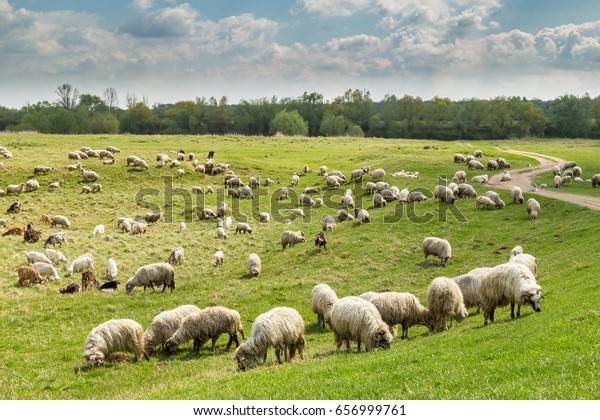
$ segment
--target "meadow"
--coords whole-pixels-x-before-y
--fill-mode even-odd
[[[62,280],[29,287],[19,287],[15,268],[26,263],[26,251],[43,251],[43,243],[25,244],[22,237],[0,237],[0,399],[598,399],[600,395],[600,294],[597,271],[600,212],[536,195],[543,208],[537,220],[529,220],[525,206],[512,204],[507,190],[497,190],[508,205],[502,210],[476,210],[473,199],[450,205],[432,200],[414,205],[374,208],[363,188],[369,177],[327,192],[323,179],[315,174],[319,166],[349,172],[364,165],[385,169],[388,174],[402,170],[420,171],[420,179],[385,177],[389,185],[432,191],[439,175],[450,177],[465,166],[452,163],[453,154],[483,150],[485,158],[503,156],[517,169],[537,161],[499,151],[497,147],[538,152],[577,161],[584,170],[584,179],[600,171],[600,141],[524,140],[493,142],[458,142],[333,138],[146,136],[56,136],[29,134],[1,134],[0,143],[14,153],[0,169],[0,189],[32,178],[35,165],[54,166],[53,174],[36,176],[42,186],[38,191],[0,198],[3,213],[16,199],[22,202],[21,213],[3,216],[11,227],[33,222],[44,238],[61,229],[39,224],[41,214],[64,214],[72,222],[62,252],[71,260],[88,251],[96,256],[96,276],[103,279],[107,258],[117,260],[121,287],[114,293],[88,291],[71,295],[59,295],[59,289],[82,277],[67,277],[64,264],[57,268]],[[475,268],[504,263],[515,244],[537,257],[539,278],[545,294],[541,314],[525,307],[520,318],[511,320],[508,308],[496,310],[496,323],[483,327],[483,317],[471,309],[468,319],[443,333],[431,334],[423,325],[410,328],[408,340],[394,340],[390,350],[363,353],[337,351],[330,328],[322,329],[310,309],[310,294],[314,284],[328,283],[340,297],[384,290],[414,293],[426,306],[426,288],[436,276],[453,277]],[[148,361],[135,362],[131,356],[95,369],[83,368],[83,343],[92,328],[110,319],[132,318],[146,328],[157,313],[183,304],[222,305],[239,311],[248,338],[254,318],[276,306],[295,307],[305,320],[305,359],[278,365],[271,349],[265,366],[239,374],[232,351],[225,354],[226,337],[219,339],[214,355],[208,344],[195,356],[190,342],[169,358],[159,352]],[[176,169],[156,167],[155,155],[165,152],[174,158],[178,149],[195,153],[201,163],[211,149],[217,162],[226,162],[245,183],[250,175],[280,180],[280,184],[258,189],[253,200],[230,199],[223,192],[223,174],[215,177],[194,173],[190,161],[182,164],[187,174],[176,179]],[[127,296],[123,285],[141,265],[165,260],[177,245],[185,248],[185,261],[175,267],[176,290],[172,293],[135,290]],[[111,144],[121,149],[113,166],[96,159],[83,160],[83,167],[99,172],[102,193],[81,195],[81,174],[67,171],[67,153],[85,146],[102,150]],[[336,215],[344,188],[353,188],[357,206],[369,209],[372,224],[338,223],[334,232],[327,232],[328,248],[319,252],[312,243],[324,214]],[[215,222],[197,220],[196,210],[215,206],[225,200],[235,221],[247,221],[254,229],[251,235],[236,235],[230,229],[226,241],[216,239]],[[147,235],[131,236],[117,229],[117,217],[141,215],[158,207],[163,211],[163,221],[149,227]],[[453,246],[453,257],[444,269],[434,257],[424,264],[421,243],[426,236],[446,237]],[[304,209],[307,217],[282,224],[296,206],[295,198],[307,186],[318,186],[324,207]],[[282,251],[279,239],[283,230],[303,230],[308,241]],[[254,251],[263,259],[260,277],[252,278],[247,275],[246,257]],[[288,186],[293,172],[300,171],[300,181],[288,201],[277,201],[280,186]],[[148,171],[126,167],[125,157],[136,154],[151,165]],[[225,251],[225,265],[214,269],[209,262],[217,247]],[[216,194],[193,196],[188,192],[195,185],[215,187]],[[587,183],[560,191],[600,195]],[[107,234],[91,239],[89,234],[97,224],[105,224]],[[46,183],[64,178],[64,187],[49,193]],[[270,211],[273,219],[268,225],[257,222],[260,211]],[[188,224],[185,233],[178,232],[181,220]],[[480,195],[489,188],[474,185]],[[314,172],[302,174],[304,163]]]

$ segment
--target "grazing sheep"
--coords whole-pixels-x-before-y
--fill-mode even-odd
[[[478,161],[474,159],[468,162],[467,167],[470,170],[483,170],[484,168],[482,164]]]
[[[92,289],[99,289],[100,286],[94,275],[91,271],[87,271],[82,273],[82,281],[81,279],[82,288],[84,291],[89,288]]]
[[[514,186],[511,190],[511,195],[515,204],[522,204],[524,203],[524,199],[521,188],[517,186]]]
[[[281,237],[281,243],[283,250],[289,245],[290,247],[293,246],[297,243],[305,243],[306,241],[303,231],[296,231],[298,232],[290,231],[283,231]]]
[[[149,170],[149,166],[145,161],[145,160],[138,158],[136,158],[132,163],[133,168],[139,168]],[[129,157],[127,161],[128,163],[128,167],[129,165]]]
[[[318,188],[314,187],[307,187],[303,190],[303,194],[313,194],[318,193]]]
[[[389,349],[390,345],[393,340],[393,336],[390,331],[388,326],[382,319],[376,307],[371,303],[363,299],[353,296],[349,296],[335,301],[332,310],[330,324],[335,336],[335,339],[338,350],[345,341],[347,351],[350,351],[350,341],[357,341],[358,345],[358,351],[360,353],[361,343],[365,343],[365,349],[367,352],[375,348],[380,347],[384,349]]]
[[[60,225],[68,229],[69,229],[71,225],[67,217],[60,215],[56,215],[51,218],[50,228],[51,227],[55,227],[56,225]]]
[[[151,213],[151,212],[145,214],[144,217],[145,222],[150,223],[155,223],[159,221],[162,217],[162,212],[158,211],[160,212],[155,213]]]
[[[80,159],[80,156],[78,152],[69,152],[68,155],[68,159],[71,159],[76,160]],[[79,169],[78,167],[77,169]],[[87,159],[87,156],[86,157]]]
[[[329,176],[335,176],[339,178],[340,178],[340,182],[345,182],[346,180],[346,176],[344,172],[338,171],[331,171],[329,174]]]
[[[359,299],[363,299],[366,300],[370,302],[371,299],[378,295],[378,293],[370,291],[363,293],[357,297],[361,298]]]
[[[448,329],[447,320],[456,320],[461,323],[467,317],[468,313],[463,301],[463,295],[458,285],[451,279],[444,277],[438,277],[432,281],[427,290],[428,307],[432,317],[435,331],[443,331]]]
[[[476,209],[485,208],[497,208],[496,204],[493,200],[486,196],[478,196],[476,199]]]
[[[501,179],[501,182],[506,182],[511,181],[512,178],[511,177],[510,172],[509,174],[508,170],[505,170],[503,175]]]
[[[367,193],[374,193],[376,190],[376,183],[372,182],[367,182],[365,186],[365,189]]]
[[[395,325],[401,324],[402,328],[402,332],[401,339],[407,339],[408,329],[411,325],[421,324],[426,326],[431,332],[433,329],[433,320],[429,310],[422,306],[417,297],[410,293],[383,292],[374,295],[368,299],[377,309],[380,314],[382,319],[389,327],[392,335],[396,335]]]
[[[61,187],[64,186],[64,180],[60,180],[58,181],[49,183],[49,190],[51,190],[52,191]]]
[[[399,193],[398,200],[400,204],[404,204],[408,203],[410,191],[409,192],[408,188],[403,188]]]
[[[552,171],[553,175],[560,175],[561,173],[561,168],[557,165],[552,167]]]
[[[510,168],[511,166],[505,159],[500,157],[501,158],[497,158],[496,160],[500,169]]]
[[[483,156],[483,152],[480,150],[475,150],[473,154],[474,157],[477,158],[481,158]]]
[[[235,353],[238,369],[244,371],[266,363],[267,352],[270,347],[274,347],[278,363],[281,364],[281,352],[284,352],[284,360],[288,362],[288,349],[289,351],[289,360],[293,359],[297,350],[302,359],[305,345],[304,332],[304,321],[298,312],[294,309],[286,307],[276,307],[267,312],[260,315],[256,318],[253,324],[250,338],[239,346]]]
[[[296,173],[292,176],[291,181],[291,185],[292,187],[296,186],[299,182],[300,179],[298,173]]]
[[[420,191],[413,191],[409,193],[409,198],[408,202],[411,203],[418,202],[427,201],[429,198]]]
[[[224,261],[224,254],[222,250],[221,249],[217,249],[212,259],[212,265],[213,267],[217,267],[219,265],[223,265]]]
[[[154,317],[151,323],[146,330],[144,334],[145,348],[146,353],[149,355],[153,354],[158,346],[163,347],[168,339],[173,336],[180,327],[184,319],[190,314],[200,312],[200,309],[194,305],[183,305],[174,309],[161,312]]]
[[[352,208],[355,206],[354,200],[352,195],[344,194],[341,200],[341,203],[347,207]]]
[[[345,209],[339,209],[337,212],[337,217],[340,222],[350,221],[354,220],[354,217],[348,213]]]
[[[326,179],[326,181],[328,188],[339,188],[340,186],[340,178],[339,178],[336,176],[328,176]]]
[[[96,225],[94,229],[90,235],[91,239],[92,238],[98,235],[104,235],[105,231],[105,229],[104,225]]]
[[[332,216],[328,215],[324,215],[321,221],[323,231],[332,231],[335,229],[336,225],[335,219]]]
[[[53,265],[50,263],[40,262],[36,262],[30,265],[34,268],[39,272],[41,276],[46,278],[46,280],[49,280],[51,276],[52,276],[54,280],[59,280],[61,279]]]
[[[500,208],[501,209],[505,207],[505,203],[501,199],[498,193],[497,193],[493,191],[486,191],[485,196],[491,199],[494,203],[496,208]]]
[[[18,277],[18,281],[20,286],[24,286],[31,285],[37,283],[41,283],[45,282],[38,270],[30,266],[21,266],[17,268]]]
[[[381,181],[380,181],[376,183],[375,186],[376,191],[380,191],[380,192],[385,189],[387,189],[389,188],[389,184],[385,182]]]
[[[59,289],[59,293],[62,294],[68,294],[79,293],[80,291],[80,286],[76,283],[74,282],[70,284],[67,287]]]
[[[362,177],[367,174],[367,172],[364,168],[362,169],[353,170],[351,173],[351,181],[354,180],[362,180]]]
[[[487,174],[483,174],[485,175],[478,175],[471,178],[471,182],[484,184],[487,183],[489,178]]]
[[[113,258],[109,258],[107,263],[106,272],[106,278],[107,278],[113,281],[117,279],[118,269],[117,270],[117,265],[114,259]]]
[[[474,307],[478,308],[476,313],[480,313],[480,302],[479,291],[482,278],[492,269],[490,268],[483,267],[479,268],[475,268],[467,273],[453,278],[453,279],[459,287],[463,296],[463,303],[467,309]]]
[[[599,188],[600,186],[600,174],[594,174],[591,179],[593,189],[594,188]]]
[[[426,262],[429,255],[435,256],[439,258],[441,262],[441,266],[444,267],[448,264],[447,263],[452,256],[452,250],[450,244],[447,240],[436,237],[426,237],[423,242],[423,249],[425,261]]]
[[[466,182],[466,172],[464,171],[457,171],[454,176],[452,182],[458,184]]]
[[[28,192],[39,190],[39,188],[40,186],[38,181],[34,179],[30,180],[28,180],[25,184],[25,191]]]
[[[11,193],[15,193],[19,194],[19,193],[23,192],[24,189],[26,185],[25,183],[22,183],[18,184],[14,184],[8,185],[6,191],[6,195],[10,194]]]
[[[508,262],[511,263],[517,263],[522,264],[528,267],[535,277],[537,278],[537,262],[536,258],[532,255],[523,253],[521,248],[521,252],[515,255],[511,256]]]
[[[489,160],[487,164],[487,169],[490,170],[494,170],[498,169],[499,166],[497,161],[495,160]]]
[[[227,235],[225,230],[221,227],[217,227],[217,238],[220,239],[227,239]]]
[[[245,338],[240,316],[238,312],[221,306],[212,306],[198,312],[193,312],[189,314],[181,321],[181,325],[171,337],[167,339],[165,345],[167,354],[171,354],[180,344],[194,338],[193,352],[198,353],[203,345],[210,339],[212,340],[212,351],[215,351],[216,342],[221,334],[225,333],[229,334],[229,341],[224,351],[229,351],[230,347],[233,342],[239,347],[238,332]]]
[[[182,247],[176,247],[171,253],[166,261],[168,263],[172,265],[182,262],[184,259],[184,248]]]
[[[99,290],[106,292],[107,291],[111,291],[118,290],[118,284],[120,284],[120,282],[118,281],[107,281],[100,286]]]
[[[289,194],[289,191],[287,187],[282,187],[280,191],[279,200],[283,200],[288,198]]]
[[[458,185],[457,193],[457,197],[460,198],[474,198],[478,195],[477,194],[475,190],[471,185],[463,183],[463,184]]]
[[[6,220],[4,219],[0,219],[0,226],[6,226],[7,224]]]
[[[563,176],[561,181],[561,185],[567,185],[571,183],[572,179],[572,177],[568,175],[564,176]]]
[[[247,268],[251,277],[256,277],[260,274],[261,268],[261,262],[260,258],[257,254],[253,253],[252,253],[248,256],[247,261]]]
[[[299,197],[299,205],[304,206],[314,206],[315,202],[310,195],[302,193]]]
[[[126,282],[126,293],[130,294],[135,286],[144,286],[144,292],[148,286],[154,291],[154,285],[163,285],[162,293],[168,286],[173,293],[175,286],[173,267],[167,263],[155,263],[142,266],[138,269],[135,275]]]
[[[323,176],[328,170],[327,166],[321,166],[318,171],[317,174],[319,176]]]
[[[239,222],[236,227],[235,234],[241,233],[245,233],[252,234],[252,229],[248,224],[243,222]]]
[[[320,251],[321,246],[322,247],[326,249],[327,241],[326,237],[324,232],[319,232],[316,237],[315,240],[315,246],[317,246]]]
[[[562,184],[562,177],[560,175],[556,175],[555,177],[554,175],[554,188],[559,188]]]
[[[334,304],[338,297],[331,287],[326,284],[318,284],[312,289],[311,296],[311,310],[318,316],[318,320],[317,324],[325,328],[325,323],[330,324],[331,314]]]
[[[445,202],[449,204],[453,204],[455,200],[454,192],[448,187],[444,185],[437,185],[434,189],[433,193],[435,198],[439,199],[441,202]]]
[[[100,178],[98,174],[95,171],[87,170],[83,168],[80,170],[82,174],[83,180],[87,182],[88,181],[94,182],[99,180]]]
[[[94,270],[94,264],[93,266],[94,258],[89,254],[84,254],[73,261],[67,271],[67,276],[71,276],[73,273],[77,273],[82,272],[85,270]]]
[[[453,163],[462,163],[466,162],[466,157],[462,154],[458,153],[454,155]]]
[[[184,173],[185,175],[185,170],[183,169],[178,169],[177,173],[177,177],[179,178],[183,177]]]
[[[382,194],[378,193],[377,193],[373,195],[373,203],[374,207],[383,207],[387,205],[387,201],[384,199]]]
[[[516,303],[519,307],[516,316],[520,317],[520,307],[523,305],[531,305],[535,312],[541,312],[540,301],[542,294],[541,286],[538,285],[532,272],[525,265],[516,263],[506,263],[494,267],[482,280],[480,288],[481,306],[484,313],[484,325],[488,325],[488,321],[495,322],[494,314],[496,307],[503,307],[509,304],[511,305],[511,318],[514,318],[514,307]]]
[[[533,219],[537,219],[538,216],[541,209],[541,207],[538,201],[533,198],[529,198],[527,202],[527,210],[530,218]]]
[[[309,174],[307,173],[311,172],[308,165],[305,164],[303,167],[303,171],[305,174]]]
[[[145,221],[139,221],[131,223],[131,230],[130,234],[133,235],[139,235],[146,234],[148,225]],[[124,220],[123,225],[126,226],[125,222]]]
[[[102,191],[102,185],[98,183],[94,183],[91,188],[91,192],[94,193],[98,193]]]
[[[87,186],[83,186],[82,185],[80,194],[87,193],[91,193],[91,187]]]
[[[319,197],[314,199],[314,207],[319,207],[323,206],[324,203],[322,198]]]
[[[364,209],[359,208],[355,208],[355,217],[357,224],[367,223],[371,222],[371,219],[369,213]]]
[[[132,352],[138,361],[144,358],[150,360],[144,349],[144,334],[142,326],[138,323],[130,319],[117,319],[108,321],[96,327],[90,332],[85,341],[83,357],[89,367],[94,367],[103,365],[106,358],[113,352]]]
[[[295,219],[296,218],[300,217],[304,218],[305,216],[305,214],[303,210],[299,208],[296,208],[292,210],[292,212],[291,217]]]
[[[26,253],[28,264],[32,264],[36,262],[41,262],[49,264],[53,263],[46,255],[39,252],[33,251]]]
[[[566,162],[565,162],[562,168],[563,171],[569,169],[571,169],[577,166],[576,162],[574,161],[568,161]]]
[[[113,146],[109,146],[105,148],[107,149],[106,150],[112,153],[120,153],[120,150],[117,148]]]
[[[371,172],[372,180],[373,181],[377,179],[382,179],[385,177],[386,173],[384,169],[380,168],[379,169],[375,169],[375,170]]]
[[[48,245],[52,245],[54,248],[57,243],[58,243],[61,247],[63,243],[67,243],[66,239],[65,234],[64,232],[59,232],[52,235],[50,235],[44,244],[44,248],[47,248]]]
[[[259,216],[259,222],[262,223],[269,223],[270,221],[270,214],[267,212],[261,212]]]

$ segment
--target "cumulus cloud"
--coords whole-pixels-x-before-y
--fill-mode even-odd
[[[180,5],[154,10],[142,9],[142,13],[135,19],[127,23],[120,28],[120,32],[130,34],[139,37],[154,37],[158,38],[167,37],[180,37],[193,35],[197,24],[198,14],[189,4],[185,3]],[[145,1],[143,3],[152,3]]]

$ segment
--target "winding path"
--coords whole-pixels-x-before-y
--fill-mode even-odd
[[[502,173],[495,175],[489,180],[488,185],[496,188],[511,189],[515,186],[519,186],[524,192],[528,192],[535,178],[540,174],[551,170],[553,166],[557,165],[561,167],[566,161],[559,158],[537,153],[518,151],[510,149],[500,149],[508,153],[520,155],[536,159],[541,165],[531,168],[523,168],[510,171],[511,181],[501,183]],[[553,189],[538,189],[535,193],[541,195],[586,207],[596,210],[600,210],[600,197],[587,196],[567,193],[563,193]]]

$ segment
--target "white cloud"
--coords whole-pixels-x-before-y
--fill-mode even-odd
[[[131,5],[132,8],[135,8],[141,10],[147,10],[151,8],[153,4],[153,0],[132,0]]]
[[[368,8],[372,5],[373,0],[298,0],[298,3],[306,13],[314,15],[329,17],[347,17],[352,15],[361,10]]]

